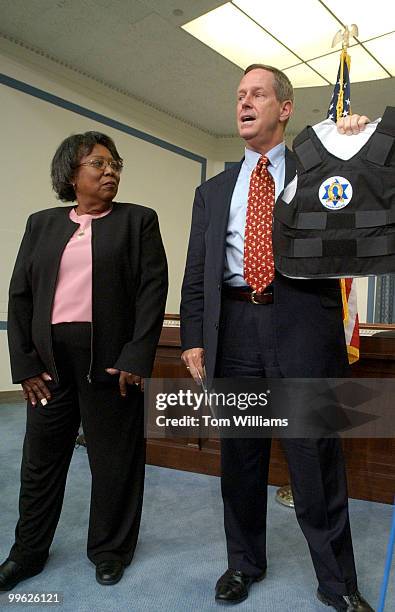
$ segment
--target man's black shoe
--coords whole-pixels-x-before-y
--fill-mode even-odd
[[[96,579],[99,584],[104,585],[113,585],[119,582],[123,576],[124,570],[124,566],[122,562],[118,560],[104,560],[106,561],[99,562],[96,566]]]
[[[318,599],[327,606],[331,606],[340,612],[374,612],[374,610],[357,590],[354,594],[341,596],[334,594],[329,595],[318,588],[317,593]]]
[[[250,586],[253,582],[257,582],[261,580],[265,577],[266,571],[258,577],[252,577],[238,570],[228,569],[219,579],[216,585],[215,592],[215,600],[220,603],[233,604],[237,604],[247,599]]]
[[[17,563],[9,559],[8,559],[0,565],[0,591],[7,591],[12,589],[21,581],[34,576],[38,574],[42,571],[44,566],[33,568],[24,568]]]

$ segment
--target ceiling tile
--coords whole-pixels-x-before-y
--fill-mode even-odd
[[[314,71],[310,67],[305,64],[298,64],[300,65],[284,70],[294,87],[304,87],[323,86],[328,85],[327,81],[322,78]]]
[[[351,62],[350,73],[351,83],[381,79],[389,76],[380,66],[359,44],[350,49]],[[335,52],[329,55],[307,62],[332,83],[336,81],[339,64],[340,52]]]
[[[395,31],[394,33],[375,39],[369,42],[364,43],[364,45],[381,63],[394,77],[395,75],[395,55],[394,51],[395,47]],[[395,90],[394,92],[394,98],[395,96]]]
[[[185,30],[243,69],[252,63],[260,63],[273,64],[281,69],[298,63],[298,58],[275,40],[247,17],[242,14],[232,3],[228,3],[182,26]]]
[[[395,30],[395,3],[390,0],[374,0],[374,2],[364,4],[361,0],[323,0],[323,4],[336,14],[343,24],[349,26],[354,23],[358,26],[359,32],[358,37],[360,41]]]
[[[265,2],[253,0],[234,0],[234,4],[238,6],[267,30],[296,53],[304,60],[313,58],[330,52],[332,40],[340,26],[337,20],[316,0],[285,0],[271,4],[269,11]]]

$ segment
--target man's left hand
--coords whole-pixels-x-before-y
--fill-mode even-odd
[[[370,120],[367,116],[363,115],[353,114],[342,118],[337,121],[337,129],[340,134],[344,134],[349,135],[357,134],[364,130],[366,125]]]
[[[126,397],[127,393],[127,385],[134,385],[142,391],[144,390],[144,379],[139,376],[129,372],[123,371],[113,368],[107,368],[105,371],[111,375],[119,375],[119,381],[120,393],[122,397]]]

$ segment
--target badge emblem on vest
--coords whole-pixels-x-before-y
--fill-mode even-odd
[[[324,207],[331,210],[340,210],[349,204],[352,198],[353,193],[352,186],[348,180],[340,176],[335,176],[327,179],[322,183],[319,189],[319,199]]]

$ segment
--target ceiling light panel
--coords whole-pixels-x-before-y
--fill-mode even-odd
[[[234,4],[244,11],[253,19],[296,53],[304,60],[311,59],[330,52],[333,38],[341,26],[337,20],[322,5],[318,0],[285,0],[270,4],[269,10],[267,3],[260,0],[234,0]]]
[[[388,75],[381,67],[360,45],[356,45],[349,50],[351,59],[350,74],[351,83],[374,80],[388,77]],[[339,52],[335,52],[326,56],[308,62],[308,64],[314,68],[332,83],[334,83],[336,78],[339,65]]]
[[[369,42],[364,43],[364,45],[381,63],[394,77],[395,75],[395,55],[394,51],[395,47],[395,33],[393,33],[373,40]]]
[[[272,64],[281,69],[298,63],[299,59],[264,31],[229,2],[182,26],[182,28],[219,53],[243,69],[253,63],[261,63]]]
[[[328,85],[328,82],[321,77],[306,64],[298,64],[300,65],[284,70],[294,87],[306,87],[321,86]]]
[[[365,4],[359,0],[323,0],[323,2],[345,25],[350,26],[353,22],[358,26],[359,32],[358,40],[363,41],[369,38],[390,32],[395,30],[395,3],[390,0],[374,0],[374,2]]]

